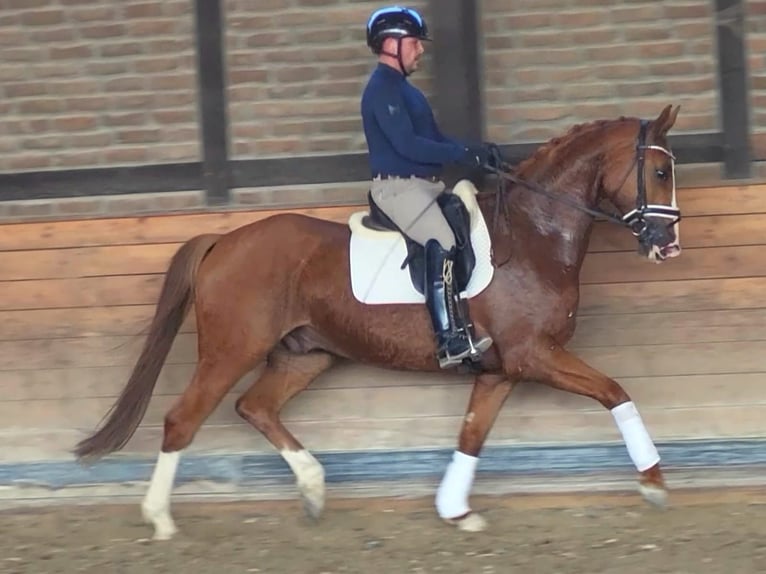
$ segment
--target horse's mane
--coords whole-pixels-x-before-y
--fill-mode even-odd
[[[613,119],[602,119],[573,125],[564,135],[554,137],[543,144],[529,157],[519,163],[516,170],[519,175],[524,176],[527,172],[535,167],[545,163],[553,153],[560,149],[564,148],[574,140],[603,130],[617,123],[621,123],[638,119],[632,117],[620,116],[619,118]]]

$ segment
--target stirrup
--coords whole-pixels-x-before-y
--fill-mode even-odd
[[[472,334],[469,329],[467,333],[469,344],[472,350],[472,356],[477,355],[479,356],[488,350],[493,344],[493,340],[488,336],[481,337],[476,340],[473,338]]]
[[[437,353],[437,358],[440,368],[444,369],[464,364],[464,361],[469,360],[472,355],[472,350],[469,348],[464,351],[456,355],[451,355],[446,349],[442,352]]]
[[[488,337],[483,337],[477,341],[474,341],[469,331],[461,329],[457,332],[464,340],[467,344],[466,349],[452,355],[449,351],[449,342],[445,342],[442,348],[437,351],[437,359],[442,369],[454,366],[477,364],[481,359],[482,355],[492,344],[492,339]]]
[[[481,336],[477,340],[473,324],[468,317],[467,307],[466,305],[467,297],[465,292],[461,292],[458,296],[458,316],[462,325],[458,326],[458,331],[464,334],[468,341],[471,351],[469,359],[473,362],[478,362],[482,354],[488,350],[493,344],[493,340],[488,336]]]

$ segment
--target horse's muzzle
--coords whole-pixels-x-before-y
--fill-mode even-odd
[[[681,248],[679,244],[675,243],[672,243],[659,249],[659,253],[663,259],[667,259],[676,257],[681,254]]]

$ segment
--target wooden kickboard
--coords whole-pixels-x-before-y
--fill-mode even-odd
[[[683,212],[681,257],[658,266],[637,257],[632,236],[603,222],[597,222],[583,269],[578,329],[569,347],[596,368],[618,379],[634,397],[655,438],[765,436],[766,387],[762,383],[766,374],[766,267],[762,259],[766,239],[766,185],[679,189],[679,202]],[[168,261],[179,245],[193,234],[226,231],[285,211],[298,212],[343,223],[364,204],[307,209],[242,211],[0,225],[0,434],[27,428],[30,442],[46,434],[76,437],[99,421],[121,389],[144,340],[138,334],[148,326]],[[310,436],[314,448],[337,449],[453,445],[470,391],[471,377],[438,373],[400,373],[361,365],[341,364],[288,406],[284,417],[299,435]],[[514,392],[492,433],[492,441],[538,441],[619,440],[611,416],[591,400],[528,384]],[[162,418],[169,404],[183,391],[193,371],[197,348],[193,313],[185,322],[160,379],[145,422],[130,449],[156,451]],[[233,400],[251,384],[258,370],[239,381],[201,432],[203,443],[230,449],[233,443],[268,449],[268,445],[233,413]],[[7,452],[36,453],[22,435]]]

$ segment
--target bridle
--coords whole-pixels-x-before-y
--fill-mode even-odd
[[[649,232],[646,217],[656,217],[669,219],[668,228],[679,222],[681,218],[681,213],[677,206],[675,168],[675,156],[668,150],[662,146],[646,144],[646,133],[648,124],[648,120],[641,120],[638,142],[636,148],[637,178],[637,191],[636,208],[623,215],[621,220],[630,227],[633,234],[640,239]],[[672,197],[670,206],[658,204],[648,204],[647,200],[644,171],[646,150],[656,150],[662,152],[671,159]]]
[[[502,166],[502,168],[487,166],[486,170],[498,176],[493,227],[495,229],[501,208],[508,217],[507,194],[507,183],[511,182],[522,186],[536,193],[595,217],[600,217],[611,223],[628,228],[642,242],[647,242],[652,232],[652,227],[646,217],[655,217],[669,219],[667,227],[671,227],[680,221],[681,213],[677,206],[675,168],[675,156],[667,149],[658,145],[646,145],[647,120],[641,120],[636,147],[636,154],[618,189],[622,187],[634,166],[637,166],[637,187],[636,208],[620,216],[597,208],[591,208],[558,193],[554,193],[540,185],[520,178],[509,171],[510,166],[503,159],[498,148],[493,146],[491,153],[494,165]],[[654,150],[662,152],[671,159],[671,175],[673,185],[671,206],[647,203],[646,184],[644,174],[646,150]]]

